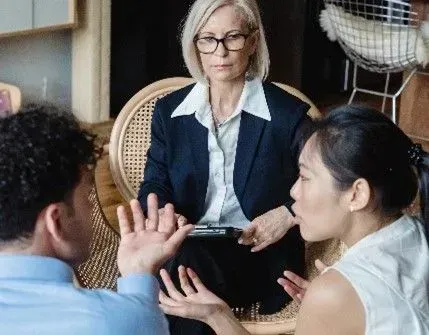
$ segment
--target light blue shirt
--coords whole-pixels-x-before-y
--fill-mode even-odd
[[[208,129],[209,176],[203,215],[197,223],[204,225],[224,225],[244,228],[250,223],[244,214],[235,193],[233,185],[233,178],[237,145],[242,112],[246,112],[270,122],[271,118],[262,83],[259,79],[253,79],[245,82],[241,96],[234,112],[223,122],[216,129],[209,100],[209,87],[198,82],[172,114],[170,118],[194,114],[199,123]]]
[[[0,258],[0,335],[23,335],[27,334],[38,335],[67,335],[122,334],[126,335],[139,334],[155,335],[162,334],[169,334],[167,320],[158,305],[159,284],[154,276],[146,274],[128,276],[118,279],[118,293],[107,290],[92,290],[76,288],[72,280],[73,270],[66,264],[58,259],[38,256],[19,256],[2,254]]]

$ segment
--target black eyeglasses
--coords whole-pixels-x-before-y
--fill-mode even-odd
[[[209,54],[213,53],[217,50],[219,43],[222,43],[225,49],[229,51],[238,51],[243,49],[245,45],[246,40],[251,34],[234,33],[226,36],[224,38],[218,39],[214,37],[210,36],[204,37],[200,37],[196,36],[194,40],[195,45],[199,52],[205,54]]]

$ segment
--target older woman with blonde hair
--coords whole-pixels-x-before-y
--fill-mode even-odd
[[[304,246],[297,228],[293,226],[293,217],[289,209],[291,202],[289,190],[297,176],[297,158],[302,130],[311,121],[307,115],[309,105],[270,83],[265,83],[269,68],[269,54],[258,7],[255,0],[197,0],[191,8],[183,28],[182,39],[183,56],[189,71],[198,82],[172,93],[157,102],[152,121],[152,141],[148,153],[143,182],[140,187],[139,198],[143,208],[147,208],[146,200],[148,193],[157,193],[162,208],[168,202],[174,204],[180,224],[189,223],[224,227],[229,226],[244,230],[239,239],[225,238],[193,238],[186,241],[181,250],[166,266],[174,281],[178,284],[177,266],[181,264],[194,268],[207,286],[233,306],[245,307],[255,302],[261,302],[259,313],[272,313],[281,309],[288,301],[274,280],[287,268],[299,274],[303,272]],[[187,319],[169,319],[172,334],[187,333],[204,334],[203,325],[187,324]]]

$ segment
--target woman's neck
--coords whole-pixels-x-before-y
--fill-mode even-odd
[[[217,120],[222,121],[226,119],[235,111],[243,90],[245,81],[244,77],[233,81],[225,82],[210,82],[210,103],[214,114]]]
[[[387,226],[397,220],[402,215],[395,215],[391,216],[383,215],[377,215],[373,212],[358,211],[351,214],[351,220],[347,226],[346,224],[346,228],[338,238],[345,243],[349,248],[367,236],[374,233],[379,230]]]

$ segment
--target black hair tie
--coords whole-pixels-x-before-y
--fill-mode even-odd
[[[409,162],[413,165],[416,166],[423,161],[424,152],[421,144],[413,143],[408,151]]]

